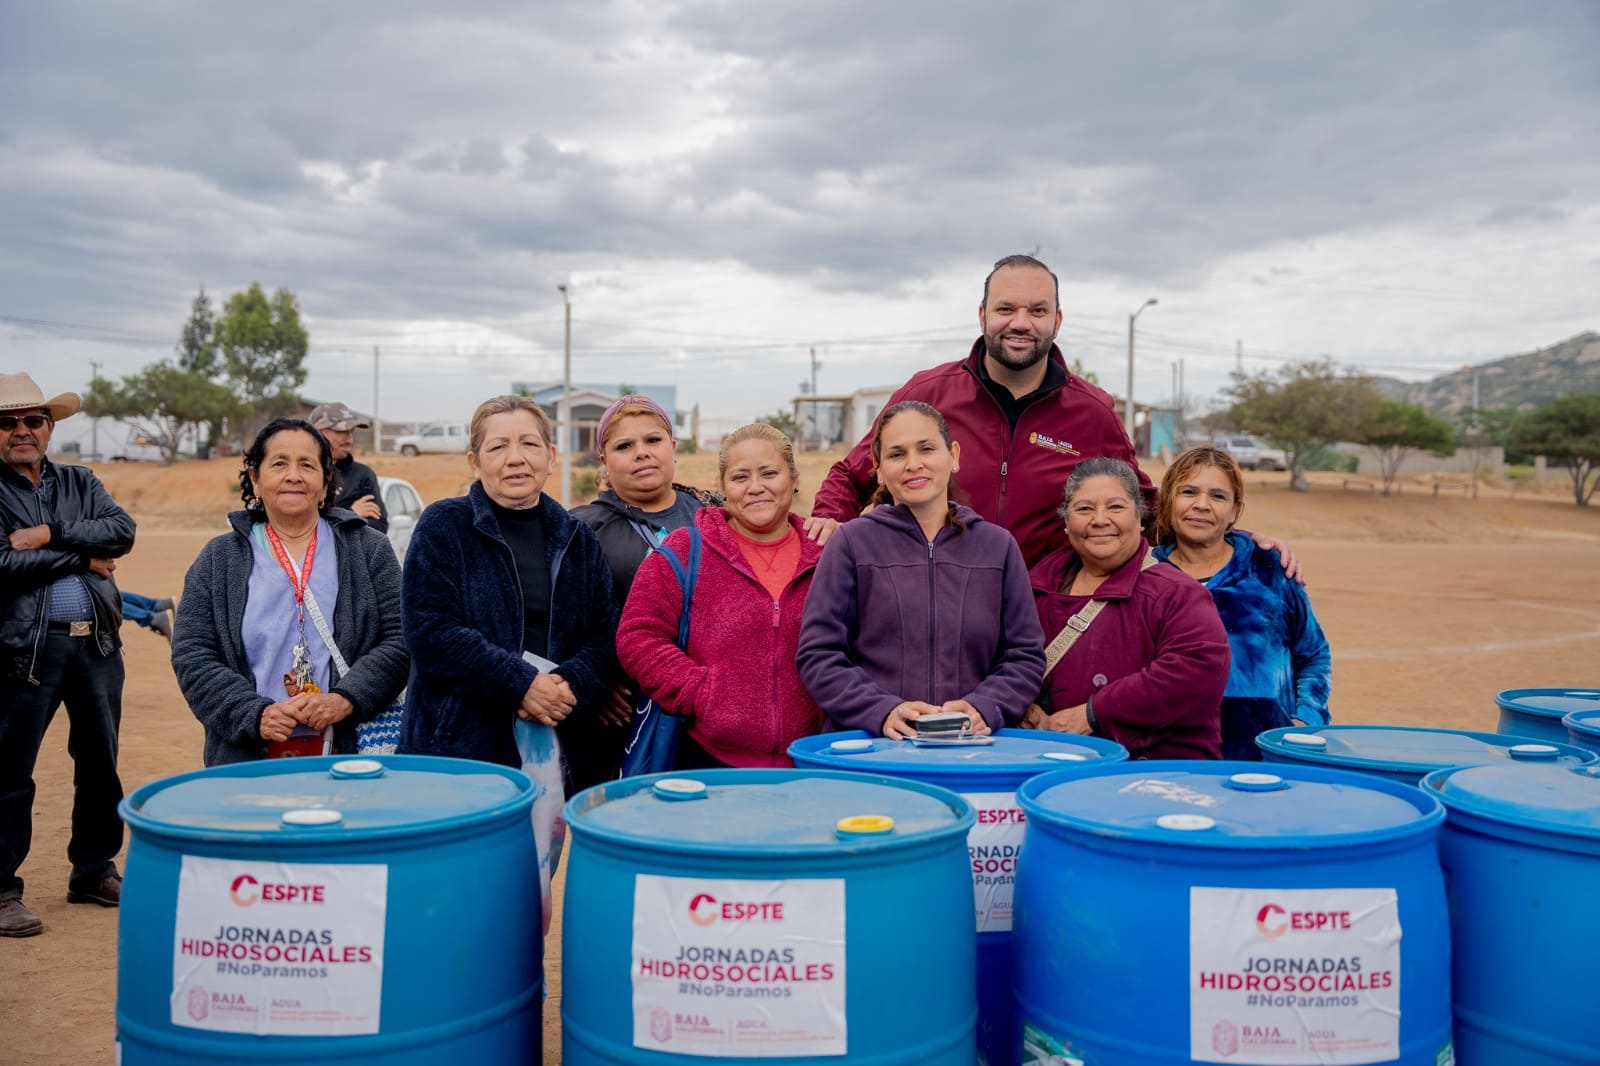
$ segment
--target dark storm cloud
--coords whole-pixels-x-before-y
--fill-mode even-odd
[[[891,290],[937,272],[1036,247],[1069,278],[1120,278],[1180,285],[1228,253],[1355,229],[1455,217],[1500,226],[1557,218],[1598,179],[1594,53],[1600,22],[1590,4],[1263,5],[1250,3],[1091,5],[812,2],[763,4],[482,4],[350,3],[327,5],[12,5],[0,46],[0,115],[0,311],[61,315],[88,302],[109,314],[142,312],[159,293],[181,310],[194,285],[288,284],[328,316],[494,316],[520,310],[545,273],[626,259],[728,259],[828,288]]]

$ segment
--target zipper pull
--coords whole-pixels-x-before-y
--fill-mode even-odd
[[[780,605],[779,601],[775,599],[773,603],[772,628],[777,629],[780,624]]]
[[[1007,475],[1008,467],[1008,462],[1003,459],[1000,470],[1000,475],[1003,479]]]

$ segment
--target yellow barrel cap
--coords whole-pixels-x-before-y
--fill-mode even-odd
[[[842,818],[836,824],[836,830],[839,834],[855,836],[887,833],[892,831],[895,823],[892,817],[881,815],[859,815]]]

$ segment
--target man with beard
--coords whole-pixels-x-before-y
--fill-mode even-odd
[[[905,400],[922,400],[941,411],[961,449],[960,487],[974,511],[1014,533],[1029,567],[1064,543],[1058,509],[1067,475],[1081,459],[1107,455],[1137,467],[1133,449],[1108,393],[1068,371],[1063,355],[1054,342],[1062,321],[1058,279],[1044,263],[1028,255],[1012,255],[998,261],[986,280],[978,315],[982,334],[966,358],[920,372],[891,396],[885,408]],[[876,486],[869,433],[845,458],[834,465],[815,496],[813,515],[844,521],[859,515]],[[1153,510],[1155,487],[1141,470],[1139,488]]]
[[[37,755],[55,712],[65,703],[70,729],[67,747],[74,764],[67,902],[117,907],[122,883],[114,861],[125,837],[117,809],[123,794],[117,767],[124,670],[119,632],[123,608],[113,577],[116,561],[134,547],[135,524],[86,466],[56,466],[45,456],[55,423],[80,411],[81,399],[73,392],[47,399],[28,373],[0,374],[0,937],[24,937],[42,932],[43,921],[23,903],[23,881],[17,874],[30,850]]]
[[[377,476],[371,468],[355,460],[353,450],[354,429],[371,427],[344,403],[324,403],[311,410],[308,420],[329,443],[340,484],[336,506],[350,509],[367,521],[368,525],[380,532],[387,533],[387,518],[381,500],[381,492]]]

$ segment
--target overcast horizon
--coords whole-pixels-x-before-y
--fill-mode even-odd
[[[899,383],[916,370],[964,355],[974,338],[982,279],[996,257],[1034,250],[1062,276],[1063,346],[1117,396],[1126,392],[1127,315],[1155,296],[1138,321],[1136,400],[1168,402],[1177,359],[1196,403],[1225,386],[1240,341],[1246,371],[1314,357],[1408,380],[1547,346],[1600,324],[1600,5],[1570,0],[1513,8],[1491,3],[1189,4],[694,3],[626,1],[537,5],[376,3],[238,9],[189,3],[9,5],[0,44],[0,241],[0,371],[29,370],[48,394],[86,388],[94,361],[116,378],[170,354],[200,284],[219,305],[252,282],[294,290],[312,339],[304,395],[373,407],[373,346],[382,348],[380,415],[388,420],[464,419],[476,402],[519,382],[560,379],[564,283],[571,287],[574,381],[677,385],[680,408],[735,422],[789,406],[817,353],[821,394]]]

